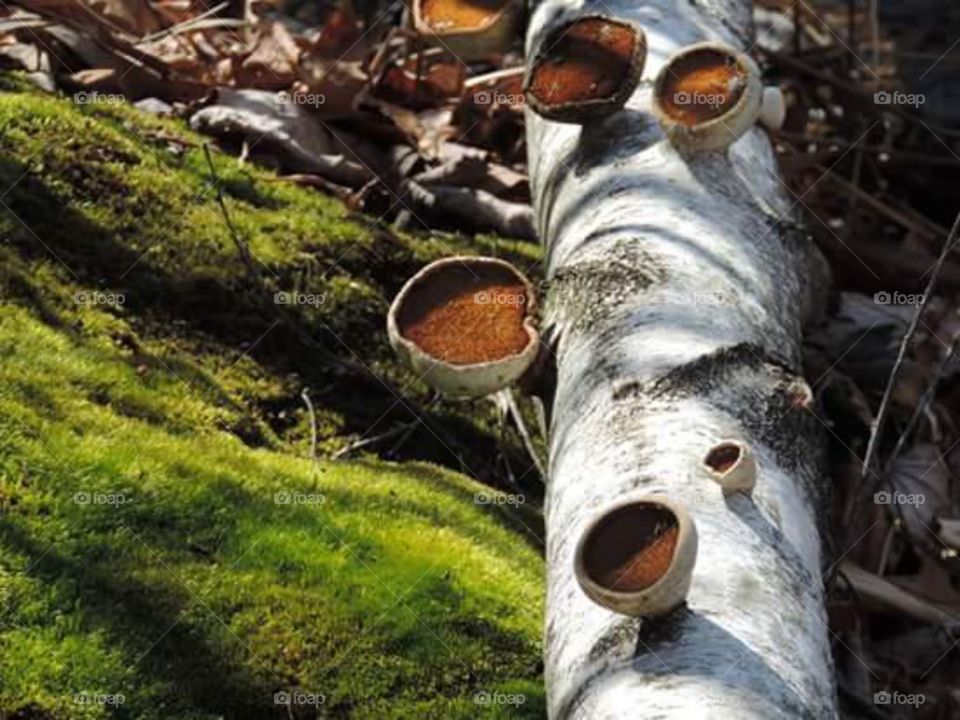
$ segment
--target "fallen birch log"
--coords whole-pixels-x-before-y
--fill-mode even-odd
[[[836,696],[823,597],[827,571],[820,534],[828,487],[822,464],[826,433],[812,406],[810,389],[802,377],[800,345],[803,324],[817,316],[826,294],[827,270],[810,240],[789,219],[790,207],[766,133],[754,126],[726,152],[680,153],[651,114],[651,82],[671,54],[692,43],[711,39],[745,50],[752,45],[750,3],[744,0],[650,1],[615,0],[587,8],[557,0],[543,0],[534,10],[528,36],[528,55],[534,57],[548,32],[588,11],[637,21],[647,33],[648,57],[641,82],[623,110],[581,125],[551,122],[527,110],[530,177],[537,228],[546,248],[549,292],[545,312],[546,337],[555,353],[556,385],[552,400],[549,481],[546,504],[548,580],[545,671],[551,719],[662,718],[835,718]],[[585,528],[617,502],[658,493],[686,506],[696,525],[699,547],[686,605],[663,617],[644,619],[620,615],[596,603],[580,588],[574,573],[575,549]],[[750,450],[757,468],[753,492],[725,494],[703,463],[711,448],[730,438]]]

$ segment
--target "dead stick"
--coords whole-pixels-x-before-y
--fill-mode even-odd
[[[922,218],[922,224],[910,218],[901,212],[885,203],[841,176],[820,166],[816,166],[825,173],[828,179],[861,199],[882,214],[905,228],[926,237],[933,237],[945,235],[949,231],[926,218]]]
[[[956,333],[947,352],[940,362],[930,383],[923,396],[919,401],[900,436],[885,466],[885,470],[888,471],[899,455],[908,437],[931,402],[950,362],[960,347],[960,333]]]
[[[211,174],[216,193],[217,200],[226,224],[235,245],[243,261],[254,280],[259,280],[259,274],[252,261],[249,246],[240,236],[233,223],[223,195],[222,184],[214,165],[208,143],[203,143],[203,149]]]
[[[955,243],[960,232],[960,213],[958,213],[952,229],[945,242],[927,283],[922,301],[918,307],[902,340],[895,363],[886,386],[876,418],[872,424],[870,436],[862,468],[861,479],[865,480],[868,472],[870,472],[871,461],[876,451],[877,442],[882,430],[890,399],[906,355],[907,349],[915,334],[919,325],[921,317],[930,299],[938,277],[949,253]]]
[[[546,471],[544,465],[540,459],[537,452],[528,429],[517,404],[513,391],[509,389],[504,389],[499,394],[501,399],[509,414],[513,419],[523,442],[525,448],[533,463],[543,480],[546,480]]]
[[[301,397],[304,401],[307,407],[311,425],[311,458],[316,464],[317,456],[317,424],[315,410],[308,393],[308,388],[305,387],[301,393]]]

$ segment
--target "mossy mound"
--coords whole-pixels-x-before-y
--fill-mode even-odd
[[[393,361],[382,330],[386,303],[406,277],[429,259],[454,252],[496,251],[531,265],[527,247],[461,239],[396,235],[324,197],[280,182],[266,172],[214,155],[231,219],[256,260],[254,274],[242,263],[216,200],[199,139],[175,121],[145,117],[124,106],[83,107],[34,93],[7,79],[0,103],[0,715],[16,718],[281,718],[294,717],[420,718],[541,717],[540,646],[543,574],[537,516],[529,509],[475,502],[487,486],[426,462],[309,461],[309,427],[298,390],[308,384],[317,410],[321,454],[406,416],[396,388],[421,402],[427,391]],[[482,463],[496,443],[492,415],[478,406],[449,407],[436,417],[443,434],[428,426],[407,442],[419,458]],[[273,302],[275,292],[323,295],[323,303],[296,306]],[[523,704],[477,703],[485,691]],[[284,691],[300,702],[289,707],[274,703]]]
[[[126,330],[104,317],[81,334],[111,337],[149,366],[160,365],[201,391],[217,386],[224,392],[219,408],[221,424],[250,443],[305,452],[311,435],[299,390],[306,385],[317,407],[320,450],[334,451],[356,438],[375,436],[414,416],[410,409],[429,400],[428,388],[396,362],[386,338],[385,317],[389,301],[408,277],[429,261],[452,254],[491,254],[505,257],[524,269],[537,266],[538,250],[529,244],[481,237],[469,241],[456,235],[394,233],[373,218],[349,213],[342,204],[316,192],[298,188],[258,168],[214,152],[215,182],[201,147],[205,139],[190,132],[182,122],[146,116],[123,104],[78,105],[28,91],[6,92],[0,110],[0,234],[0,278],[13,298],[42,310],[47,321],[71,328],[83,313],[76,300],[77,292],[122,295],[125,303],[112,314],[126,320]],[[487,402],[441,404],[401,450],[398,459],[423,459],[469,469],[477,478],[496,479],[503,471],[490,462],[499,455],[498,430]],[[220,190],[238,237],[250,247],[252,272],[243,261],[216,198]],[[524,462],[519,451],[507,461]]]

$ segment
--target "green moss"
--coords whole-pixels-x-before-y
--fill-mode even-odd
[[[492,240],[395,235],[320,195],[284,184],[265,172],[216,155],[231,217],[258,260],[254,275],[242,264],[215,201],[199,139],[178,122],[144,117],[123,106],[83,108],[29,91],[5,77],[0,105],[0,368],[0,713],[16,717],[243,718],[289,717],[273,693],[296,690],[325,695],[321,716],[371,718],[541,717],[544,713],[539,664],[543,574],[535,512],[474,503],[484,485],[426,462],[305,460],[311,430],[298,393],[308,385],[317,410],[321,451],[403,419],[402,404],[383,381],[423,402],[428,391],[392,359],[381,327],[388,298],[424,262],[448,253],[498,250],[527,266],[536,260],[526,246]],[[480,403],[441,406],[435,420],[444,437],[418,432],[406,445],[408,457],[445,461],[458,452],[481,475],[495,476],[495,419]],[[481,691],[523,695],[522,706],[478,705],[473,696]],[[278,291],[323,294],[323,303],[293,306],[273,303]],[[76,702],[80,693],[125,696],[121,706]],[[314,718],[317,709],[303,706],[293,716]]]
[[[495,253],[535,272],[538,252],[531,244],[435,233],[418,236],[394,233],[371,218],[351,215],[338,201],[280,180],[268,172],[214,153],[217,183],[213,181],[199,137],[178,121],[144,116],[123,104],[83,106],[31,92],[10,92],[0,97],[0,187],[8,188],[0,206],[0,235],[7,240],[0,277],[7,298],[44,311],[46,321],[74,329],[88,339],[121,344],[132,362],[175,375],[199,392],[220,394],[216,421],[251,443],[306,452],[310,435],[299,390],[306,386],[319,407],[321,450],[333,451],[362,436],[376,436],[413,417],[408,405],[427,403],[430,391],[418,378],[397,364],[387,342],[384,319],[389,302],[406,278],[428,261],[452,254]],[[397,457],[468,466],[475,476],[495,481],[502,467],[497,449],[502,446],[514,468],[525,461],[515,436],[499,442],[499,430],[489,402],[459,403],[455,412],[460,421],[418,428]],[[252,253],[252,273],[242,260],[216,198],[221,189],[233,224]],[[75,301],[96,291],[124,296],[123,306],[90,308]],[[277,303],[278,293],[305,299],[304,303]]]

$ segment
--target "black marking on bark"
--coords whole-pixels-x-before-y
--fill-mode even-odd
[[[801,481],[801,489],[815,508],[818,519],[822,519],[825,515],[830,489],[824,470],[826,455],[825,426],[815,414],[815,410],[795,406],[789,388],[778,385],[757,408],[730,408],[735,416],[758,440],[773,450],[779,463]]]
[[[668,643],[677,642],[681,639],[684,621],[691,611],[685,602],[664,615],[654,618],[645,619],[642,623],[637,634],[637,640],[634,655],[639,656],[649,652],[649,645],[656,643]]]
[[[791,372],[788,361],[783,358],[774,356],[758,345],[747,343],[742,343],[724,347],[712,353],[701,356],[692,361],[671,370],[647,387],[638,382],[628,383],[615,389],[614,400],[623,400],[641,394],[649,395],[650,399],[669,397],[675,398],[706,394],[721,383],[729,379],[735,373],[745,369],[758,370],[767,365]]]
[[[622,652],[631,645],[633,640],[641,632],[644,622],[639,618],[627,617],[617,623],[598,638],[588,652],[588,663],[601,663],[610,661],[613,652],[618,650]]]
[[[742,343],[700,357],[670,371],[653,382],[627,381],[614,385],[612,396],[631,415],[652,412],[656,403],[671,403],[679,398],[695,396],[736,420],[744,430],[744,442],[769,448],[775,454],[778,464],[802,481],[802,490],[821,516],[829,491],[822,469],[825,461],[824,425],[816,414],[816,408],[797,406],[794,387],[803,379],[787,367],[783,360],[770,356],[759,346]]]
[[[733,693],[763,693],[763,702],[776,710],[776,717],[787,717],[808,720],[827,720],[830,701],[822,689],[811,685],[803,696],[798,694],[798,689],[788,685],[755,651],[710,618],[682,607],[671,616],[676,627],[661,627],[663,638],[642,638],[638,632],[634,637],[640,649],[627,666],[621,657],[607,657],[587,666],[587,672],[579,678],[577,686],[559,700],[555,717],[559,719],[592,717],[587,712],[587,703],[591,695],[598,691],[598,681],[622,670],[636,674],[650,691],[665,690],[677,692],[685,685],[689,688],[688,677],[695,676],[710,678],[730,688]],[[666,668],[660,654],[677,644],[677,637],[671,637],[675,632],[679,638],[696,636],[702,648],[699,653],[685,655],[683,664]],[[622,621],[605,635],[613,641],[633,626],[636,619]],[[654,708],[643,708],[643,717],[656,718],[673,716],[669,711],[660,716]],[[738,673],[728,673],[732,665],[738,665]],[[604,692],[601,684],[598,692]]]
[[[614,385],[613,396],[614,401],[620,401],[641,395],[643,387],[643,383],[636,381],[629,381],[615,386]]]
[[[546,317],[561,319],[565,329],[579,331],[605,321],[627,308],[625,300],[638,294],[655,283],[664,281],[665,273],[660,262],[652,255],[640,248],[641,238],[624,238],[617,241],[600,257],[561,266],[547,283],[548,292]],[[600,238],[587,237],[583,246],[588,247]]]

